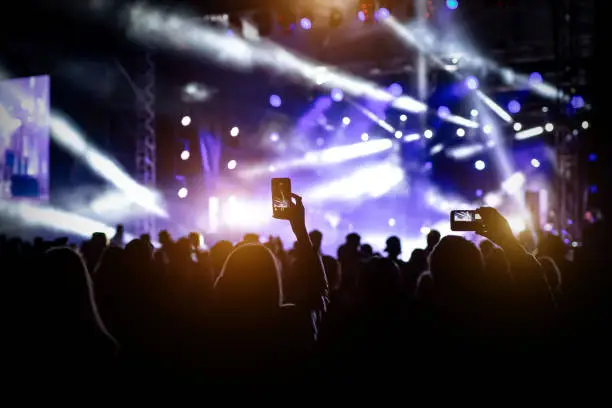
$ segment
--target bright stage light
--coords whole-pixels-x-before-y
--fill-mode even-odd
[[[237,137],[239,134],[239,128],[237,127],[232,127],[230,131],[230,135],[233,137]]]
[[[547,132],[552,132],[554,129],[554,125],[550,123],[547,123],[544,128]]]
[[[394,134],[395,138],[400,139],[403,135],[403,133],[401,131],[397,130]]]
[[[403,89],[401,85],[397,83],[393,83],[387,88],[388,92],[395,97],[398,97],[402,95],[403,93]]]
[[[479,115],[479,111],[476,109],[472,109],[470,113],[471,117],[477,117]]]
[[[451,10],[453,10],[457,9],[459,5],[459,1],[457,0],[446,0],[446,7]]]
[[[535,158],[534,157],[531,161],[531,165],[535,168],[539,168],[540,166],[540,161]]]
[[[365,142],[367,142],[369,139],[369,135],[367,133],[363,133],[361,136],[361,140]]]
[[[400,118],[399,116],[400,121],[405,122],[407,119],[407,115],[403,114],[401,116],[400,114]]]
[[[479,82],[477,78],[472,76],[466,78],[465,83],[469,90],[474,90],[478,89],[479,85]]]
[[[343,117],[342,122],[345,126],[348,126],[350,124],[351,120],[349,117]]]
[[[570,101],[571,106],[575,109],[580,109],[584,107],[585,106],[585,102],[583,98],[580,96],[573,96]]]
[[[335,88],[333,89],[332,89],[330,94],[333,101],[337,102],[341,102],[343,100],[344,96],[344,94],[341,89]]]
[[[424,131],[424,134],[423,134],[426,139],[431,139],[433,136],[433,132],[429,129],[428,129]]]
[[[189,159],[190,157],[190,152],[187,150],[183,150],[180,155],[181,159],[185,161]]]
[[[516,122],[513,126],[514,131],[518,132],[521,131],[522,127],[522,124],[518,122]]]
[[[188,189],[184,187],[183,187],[178,190],[177,194],[180,199],[183,199],[187,197],[188,193]]]
[[[543,82],[543,78],[541,74],[537,72],[534,72],[530,74],[528,80],[530,84],[535,85],[540,84]]]
[[[390,13],[388,9],[383,7],[381,8],[379,8],[375,15],[378,21],[379,20],[383,20],[389,17],[390,15]]]
[[[438,116],[442,118],[447,117],[451,115],[450,109],[446,106],[440,106],[437,111]]]
[[[474,164],[475,169],[479,171],[480,171],[484,170],[486,166],[485,162],[481,160],[477,160]]]
[[[521,111],[521,104],[517,101],[515,100],[511,100],[508,104],[508,111],[511,113],[515,114]]]
[[[428,227],[425,227],[425,226],[420,229],[421,234],[426,235],[430,233],[431,231],[432,230]]]
[[[583,121],[581,125],[584,130],[585,128],[585,130],[589,128],[590,125],[588,121]]]
[[[273,107],[277,108],[281,106],[282,104],[282,100],[279,95],[274,94],[269,97],[269,104]]]
[[[300,26],[305,30],[309,30],[312,28],[312,24],[311,20],[305,17],[300,20]]]
[[[389,228],[390,227],[394,227],[396,224],[396,220],[394,218],[390,218],[388,221]]]
[[[280,137],[278,133],[276,132],[272,132],[270,135],[270,141],[275,142],[279,141]]]
[[[420,135],[415,133],[416,134],[409,134],[405,136],[404,137],[404,141],[407,142],[411,142],[416,141],[420,139]]]
[[[237,163],[236,160],[230,160],[229,162],[228,160],[227,167],[230,171],[231,170],[235,169],[237,167]]]
[[[464,137],[465,135],[465,130],[461,128],[457,129],[456,133],[458,137]]]
[[[491,125],[488,124],[483,127],[483,132],[486,134],[490,134],[492,132],[493,128]]]
[[[183,116],[181,120],[181,122],[182,126],[186,127],[190,125],[191,123],[191,118],[188,116]]]

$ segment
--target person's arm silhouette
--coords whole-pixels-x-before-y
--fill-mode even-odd
[[[320,310],[324,310],[327,303],[328,282],[320,255],[314,248],[310,239],[305,222],[305,209],[302,201],[302,197],[292,193],[289,202],[289,220],[293,231],[297,239],[299,247],[300,261],[296,267],[302,270],[302,275],[305,280],[303,288],[306,289],[304,293],[311,309]]]

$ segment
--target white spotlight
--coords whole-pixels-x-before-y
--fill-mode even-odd
[[[236,160],[230,160],[227,164],[227,168],[230,170],[232,170],[236,168],[237,167],[237,163]]]
[[[483,127],[483,132],[486,134],[490,134],[492,132],[493,128],[491,125],[488,124]]]
[[[237,137],[239,133],[239,128],[237,127],[233,127],[230,131],[230,135],[233,137]]]
[[[457,129],[456,133],[458,137],[464,137],[465,135],[465,130],[462,128],[458,128],[460,129]]]
[[[394,227],[396,224],[396,220],[394,218],[390,218],[388,221],[388,224],[390,227]]]
[[[361,140],[365,142],[369,140],[369,135],[367,133],[363,133],[361,136]]]
[[[479,171],[480,171],[484,170],[486,166],[485,162],[481,160],[477,160],[474,165],[475,169]]]
[[[476,109],[472,109],[470,113],[471,116],[473,117],[477,117],[479,115],[479,111]]]
[[[535,168],[539,168],[540,166],[540,161],[534,158],[531,161],[531,165]]]
[[[400,120],[400,121],[405,122],[407,119],[407,115],[403,114],[399,116]]]
[[[190,152],[187,150],[183,150],[181,153],[181,159],[185,161],[186,160],[188,160],[190,156]]]
[[[186,127],[190,125],[191,123],[191,118],[188,116],[184,116],[181,120],[181,122],[182,126]]]
[[[517,122],[515,123],[514,123],[513,127],[514,131],[518,132],[519,131],[522,129],[522,124],[518,122]]]
[[[547,123],[545,126],[545,130],[548,132],[552,132],[554,129],[554,125],[551,123]]]
[[[401,131],[397,130],[394,135],[396,137],[394,138],[400,139],[403,135],[403,133]]]
[[[342,122],[345,126],[348,126],[350,124],[351,120],[349,117],[343,117]]]
[[[188,194],[188,192],[187,188],[183,187],[179,189],[177,193],[178,197],[182,199],[186,198]]]
[[[428,129],[424,131],[424,137],[428,139],[432,138],[433,136],[433,132],[430,130]]]
[[[587,129],[588,129],[590,125],[588,121],[583,121],[581,127],[582,125],[582,128],[586,130]]]
[[[425,227],[425,226],[420,229],[421,234],[425,235],[430,234],[428,233],[432,230],[428,227]]]

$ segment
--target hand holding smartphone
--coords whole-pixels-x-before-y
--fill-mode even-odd
[[[292,197],[291,182],[290,178],[273,178],[271,181],[272,203],[273,218],[286,220],[290,218],[291,198]]]
[[[483,225],[483,221],[481,216],[478,210],[453,210],[450,214],[451,231],[478,231],[482,229]]]

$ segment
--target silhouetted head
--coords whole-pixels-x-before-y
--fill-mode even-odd
[[[346,243],[347,245],[356,249],[360,246],[361,238],[359,234],[355,233],[349,233],[346,237]]]
[[[427,253],[424,249],[417,248],[412,251],[411,256],[408,262],[415,269],[420,272],[428,271],[429,267],[427,257]]]
[[[151,256],[151,252],[148,244],[138,239],[134,239],[127,244],[124,252],[125,256],[124,258],[133,264],[137,264],[139,262],[143,262],[149,260]]]
[[[402,251],[401,248],[401,243],[400,239],[396,236],[390,236],[386,241],[386,247],[384,251],[388,253],[391,258],[395,258],[400,255]]]
[[[172,239],[170,233],[166,230],[161,230],[158,235],[158,239],[160,244],[163,246],[167,245],[172,243]]]
[[[210,258],[211,266],[215,272],[220,273],[223,266],[228,257],[234,248],[233,244],[231,242],[224,240],[216,242],[211,248],[210,251]]]
[[[373,249],[371,245],[369,244],[364,244],[360,246],[360,251],[361,253],[365,258],[369,258],[373,256]]]
[[[437,245],[441,238],[441,235],[439,231],[435,230],[431,230],[427,235],[427,248],[432,249]]]
[[[116,227],[116,233],[119,235],[124,233],[124,226],[122,224],[118,224]]]
[[[317,251],[320,251],[322,243],[323,234],[319,231],[318,230],[314,230],[310,232],[309,236],[314,249]]]
[[[444,236],[439,242],[431,254],[429,259],[430,269],[436,289],[440,288],[444,293],[460,293],[465,289],[473,289],[481,283],[484,268],[482,256],[478,248],[471,242],[462,237],[456,236]]]
[[[108,241],[106,234],[105,234],[101,232],[96,232],[92,234],[91,242],[93,246],[98,247],[102,246],[102,247],[107,245]]]
[[[244,235],[243,240],[244,243],[258,243],[260,242],[259,237],[257,234],[252,233],[248,233]]]
[[[241,309],[253,309],[257,310],[274,308],[278,308],[283,303],[282,284],[279,264],[271,251],[262,245],[256,244],[244,244],[234,249],[229,255],[218,278],[214,283],[215,298],[224,308]]]

